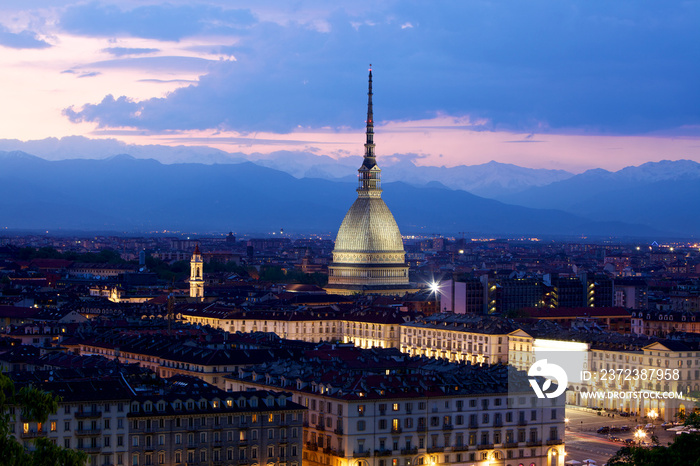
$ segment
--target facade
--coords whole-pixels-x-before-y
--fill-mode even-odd
[[[409,315],[396,310],[385,311],[361,310],[346,312],[339,312],[330,308],[313,310],[267,311],[242,311],[212,306],[205,309],[182,309],[178,315],[185,321],[194,324],[207,325],[229,332],[273,332],[281,338],[311,342],[334,342],[353,343],[362,348],[380,347],[385,348],[399,348],[400,325],[410,319]]]
[[[456,362],[487,363],[507,363],[509,358],[509,340],[521,333],[526,334],[516,326],[502,319],[492,318],[482,316],[448,315],[442,314],[432,316],[424,320],[406,323],[401,326],[401,351],[414,356],[434,357]]]
[[[202,302],[204,295],[204,288],[203,265],[202,255],[197,244],[193,253],[190,263],[191,271],[189,283],[190,283],[190,297]]]
[[[26,422],[15,411],[15,422],[10,423],[10,432],[28,448],[31,441],[39,437],[44,437],[63,447],[83,451],[88,455],[88,466],[114,465],[119,466],[127,465],[129,435],[127,415],[131,393],[119,379],[68,382],[48,382],[37,384],[38,388],[51,392],[61,397],[57,412],[49,416],[46,423]]]
[[[301,466],[302,420],[304,409],[299,405],[287,400],[287,394],[264,391],[255,391],[228,393],[189,377],[170,379],[166,387],[132,398],[128,415],[129,425],[129,464],[133,466],[150,465],[252,465]]]
[[[688,332],[700,334],[700,317],[697,313],[676,311],[640,310],[633,310],[631,313],[631,329],[632,333],[637,335],[658,336],[664,336],[673,332]]]
[[[509,384],[509,369],[503,365],[462,365],[404,356],[405,361],[395,354],[384,355],[379,351],[349,352],[340,349],[320,352],[318,360],[282,361],[233,374],[226,381],[229,390],[272,389],[292,392],[294,401],[308,408],[305,418],[303,462],[310,466],[330,465],[389,466],[473,464],[483,466],[488,464],[553,466],[564,464],[564,398],[537,400],[526,381],[521,391]]]
[[[329,275],[327,290],[331,293],[344,295],[355,294],[377,294],[392,295],[415,291],[409,284],[409,268],[406,261],[402,237],[395,220],[389,209],[381,197],[381,171],[376,162],[373,125],[372,88],[372,74],[370,69],[369,78],[368,107],[366,133],[365,154],[362,166],[358,169],[359,185],[357,189],[358,196],[341,223],[336,239],[332,262],[328,267]]]

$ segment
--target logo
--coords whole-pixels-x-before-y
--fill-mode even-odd
[[[566,373],[562,367],[556,364],[549,364],[546,359],[542,359],[534,363],[529,369],[528,374],[531,377],[543,377],[546,379],[541,387],[536,379],[530,377],[529,382],[536,394],[538,398],[554,398],[559,396],[565,392],[568,382],[568,378]],[[556,381],[557,389],[550,393],[546,392],[552,386],[552,380]]]

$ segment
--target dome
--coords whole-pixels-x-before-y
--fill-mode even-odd
[[[333,256],[389,254],[396,257],[395,263],[404,263],[404,249],[401,234],[392,213],[380,197],[358,197],[345,216],[337,235]],[[339,257],[334,257],[334,262],[347,262]],[[387,257],[377,262],[395,262]],[[373,262],[370,258],[363,258]],[[356,261],[362,258],[356,257]]]
[[[338,231],[332,256],[332,261],[328,268],[328,283],[325,288],[328,292],[340,294],[370,293],[388,295],[402,294],[413,289],[409,283],[409,271],[401,235],[395,219],[381,197],[381,170],[376,162],[373,123],[372,98],[372,74],[370,69],[369,78],[368,107],[365,152],[362,165],[358,170],[358,179],[357,198],[346,214]]]

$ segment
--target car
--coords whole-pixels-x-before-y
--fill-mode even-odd
[[[621,412],[618,414],[622,417],[629,417],[630,415],[630,413],[628,412]]]
[[[610,435],[609,437],[608,435],[608,439],[614,442],[620,442],[624,441],[620,438],[615,436]]]
[[[666,421],[668,422],[663,422],[661,425],[662,428],[667,429],[671,428],[674,425],[672,424],[674,423]]]
[[[627,425],[622,425],[624,426],[620,426],[619,428],[621,432],[628,432],[630,431],[630,427]]]
[[[598,428],[596,432],[599,434],[608,434],[610,431],[610,427],[608,426],[603,426],[599,428]]]
[[[631,438],[623,440],[625,441],[623,442],[628,445],[634,445],[635,441],[635,440]]]
[[[652,430],[654,429],[654,425],[650,423],[649,423],[644,426],[644,430]]]

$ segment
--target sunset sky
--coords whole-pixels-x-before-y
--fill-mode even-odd
[[[77,135],[93,138],[113,138],[130,144],[207,145],[234,153],[265,153],[286,149],[333,156],[361,154],[368,65],[373,63],[377,155],[405,154],[423,165],[474,165],[494,160],[528,167],[560,168],[575,172],[600,167],[613,170],[650,161],[686,159],[700,161],[700,1],[572,1],[568,0],[508,1],[351,1],[153,1],[1,0],[0,13],[0,100],[2,107],[0,139],[33,140]]]

